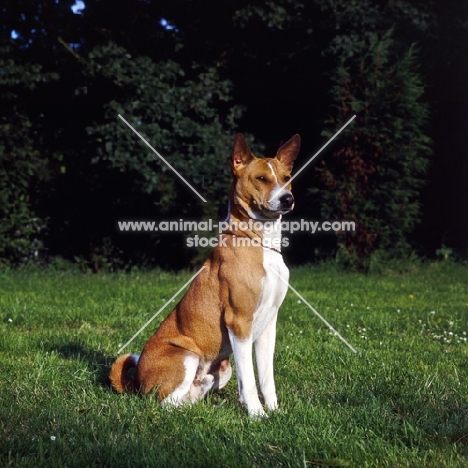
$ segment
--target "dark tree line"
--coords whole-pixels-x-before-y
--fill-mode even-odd
[[[356,219],[357,233],[323,237],[297,236],[287,254],[292,261],[309,261],[334,255],[350,264],[366,268],[375,254],[402,255],[413,249],[430,256],[443,246],[462,254],[468,250],[468,191],[465,181],[468,175],[466,75],[468,1],[452,0],[445,2],[355,0],[349,2],[284,0],[276,1],[87,1],[81,14],[72,14],[70,1],[18,1],[3,3],[0,48],[0,96],[3,111],[0,120],[0,262],[43,261],[59,256],[79,262],[86,268],[122,267],[133,263],[179,267],[198,257],[183,247],[183,236],[123,235],[116,229],[116,220],[224,217],[230,175],[226,162],[235,132],[244,131],[257,152],[269,155],[294,133],[301,133],[304,144],[298,166],[354,113],[358,116],[352,128],[336,141],[315,166],[296,179],[297,216],[316,219]],[[202,204],[116,116],[121,113],[211,202]]]

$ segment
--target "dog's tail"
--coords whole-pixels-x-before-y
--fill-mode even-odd
[[[138,390],[138,386],[135,373],[138,362],[139,356],[132,354],[127,354],[119,357],[112,365],[109,377],[113,388],[120,393],[134,393]],[[132,370],[133,375],[130,375]]]

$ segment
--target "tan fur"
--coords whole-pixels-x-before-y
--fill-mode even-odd
[[[221,234],[228,247],[216,247],[204,264],[205,268],[194,280],[186,294],[145,345],[138,363],[135,381],[131,381],[126,375],[132,361],[129,355],[119,357],[112,367],[110,378],[113,386],[119,392],[138,389],[144,394],[155,392],[159,400],[165,399],[182,383],[185,374],[184,361],[189,354],[199,357],[201,370],[203,363],[211,363],[212,374],[218,379],[230,371],[229,357],[231,350],[228,333],[228,328],[240,339],[245,339],[251,335],[253,318],[262,290],[262,279],[265,275],[263,264],[263,248],[259,246],[233,247],[234,236],[259,237],[259,233],[252,231],[232,231]],[[266,159],[256,158],[251,152],[242,136],[237,134],[235,141],[231,162],[234,179],[230,194],[230,219],[237,222],[249,220],[248,210],[268,206],[268,196],[274,183],[282,184],[286,182],[298,151],[298,141],[293,141],[295,137],[280,149],[276,158]],[[271,171],[266,162],[273,164],[280,180],[276,181],[271,180]],[[204,374],[200,370],[195,378],[194,385],[199,385]],[[263,174],[268,180],[262,183],[256,178]]]
[[[141,391],[146,394],[156,388],[159,401],[165,398],[182,382],[183,361],[187,353],[193,353],[199,357],[202,362],[218,361],[226,359],[229,355],[229,340],[226,327],[228,327],[240,338],[247,337],[251,329],[253,314],[261,293],[261,279],[264,274],[262,263],[262,247],[241,247],[231,248],[221,247],[215,249],[211,256],[204,263],[205,268],[195,280],[182,300],[163,322],[155,333],[148,341],[143,349],[137,369],[137,380],[141,386]],[[243,263],[253,267],[240,270],[231,268],[232,263]],[[232,236],[227,236],[227,244],[232,243]],[[248,259],[257,258],[252,264]]]

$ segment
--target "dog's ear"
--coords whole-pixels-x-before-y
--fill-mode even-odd
[[[282,145],[278,150],[276,156],[279,161],[287,167],[290,172],[292,171],[293,165],[296,159],[300,149],[301,141],[300,135],[295,134],[292,138]]]
[[[242,170],[254,157],[243,135],[239,133],[235,135],[234,144],[231,157],[231,164],[232,172],[237,176]]]

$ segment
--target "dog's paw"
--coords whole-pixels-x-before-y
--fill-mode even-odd
[[[261,404],[249,407],[248,408],[248,413],[250,418],[254,420],[259,420],[264,418],[268,418],[267,414],[264,410]]]
[[[273,396],[268,398],[264,397],[266,408],[270,411],[276,411],[278,408],[278,403],[276,395]]]
[[[249,412],[249,417],[251,421],[259,421],[264,420],[269,418],[268,414],[263,410],[261,411],[263,412],[255,412],[253,413]]]

